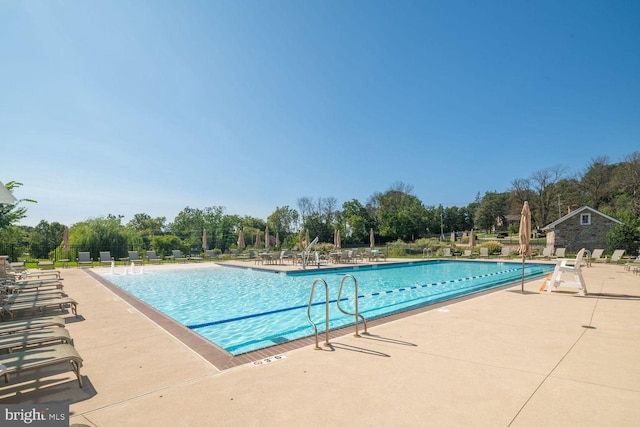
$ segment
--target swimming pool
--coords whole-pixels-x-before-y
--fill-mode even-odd
[[[180,270],[156,270],[134,275],[102,274],[111,282],[231,353],[235,355],[285,342],[313,334],[313,328],[307,321],[307,309],[312,283],[317,278],[325,279],[329,287],[331,329],[353,324],[353,317],[339,312],[335,303],[342,278],[351,273],[359,283],[359,311],[367,320],[477,292],[518,281],[522,273],[522,267],[519,263],[448,261],[419,261],[406,263],[360,266],[347,269],[327,269],[282,273],[227,267]],[[324,290],[319,287],[316,291],[311,314],[321,332],[324,327],[325,299]],[[355,303],[353,281],[346,279],[341,306],[348,311],[352,311]],[[525,277],[530,278],[548,274],[554,267],[542,264],[526,264]]]

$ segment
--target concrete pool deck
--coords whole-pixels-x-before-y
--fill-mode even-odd
[[[51,367],[52,376],[21,375],[0,388],[0,403],[70,403],[71,424],[94,426],[221,426],[330,425],[444,425],[529,426],[552,425],[637,425],[640,410],[640,276],[625,271],[622,265],[598,264],[583,270],[590,295],[581,298],[571,289],[550,294],[538,292],[543,279],[526,282],[524,295],[520,292],[520,284],[369,328],[370,337],[354,338],[352,329],[331,340],[332,347],[315,352],[312,345],[281,353],[285,357],[258,365],[251,363],[220,370],[94,278],[79,269],[63,269],[65,291],[79,303],[80,320],[68,314],[66,325],[84,362],[82,372],[85,384],[81,390],[72,371]]]

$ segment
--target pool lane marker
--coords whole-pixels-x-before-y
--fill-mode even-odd
[[[498,272],[483,274],[460,279],[454,279],[427,284],[418,285],[390,290],[371,293],[370,294],[358,295],[358,298],[366,298],[383,295],[391,293],[395,293],[436,286],[463,281],[499,275],[521,271],[521,268],[515,268]],[[190,329],[197,329],[227,323],[275,314],[298,309],[307,308],[309,304],[305,304],[291,307],[278,309],[265,312],[250,314],[242,316],[197,324],[191,325],[184,325]],[[340,299],[343,301],[354,300],[356,296],[351,296]],[[312,304],[312,306],[324,305],[325,301],[321,301]],[[331,304],[336,303],[338,299],[330,300]]]

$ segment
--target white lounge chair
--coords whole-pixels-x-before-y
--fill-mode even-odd
[[[615,250],[611,256],[609,263],[610,262],[616,263],[619,262],[624,254],[625,250]]]
[[[606,257],[603,257],[604,249],[594,249],[591,255],[591,262],[602,262],[606,261]]]
[[[555,258],[564,258],[566,253],[566,248],[556,248],[555,253]]]
[[[550,259],[550,256],[551,258],[553,248],[551,247],[544,247],[541,255],[536,256],[536,258],[541,258]]]
[[[546,291],[549,292],[558,287],[563,287],[578,288],[579,295],[583,296],[587,294],[587,289],[586,284],[582,275],[582,261],[585,251],[584,247],[578,253],[575,260],[567,259],[557,259],[556,262],[557,263],[553,273],[550,279],[546,284]],[[573,274],[574,282],[569,282],[562,280],[563,273],[568,273]]]
[[[483,257],[488,258],[489,256],[488,248],[484,247],[483,247],[479,249],[480,258],[481,257]]]
[[[501,250],[501,255],[500,253],[499,258],[509,258],[511,254],[511,251],[509,247],[504,246]]]
[[[442,256],[445,257],[450,257],[452,256],[450,248],[443,248],[443,252]]]

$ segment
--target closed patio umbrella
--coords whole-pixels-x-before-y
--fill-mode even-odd
[[[372,227],[370,230],[370,248],[374,248],[375,246],[375,239],[373,229]]]
[[[336,230],[336,248],[339,249],[341,248],[341,238],[340,231],[338,230]]]
[[[531,231],[531,212],[527,201],[525,201],[521,213],[519,232],[519,252],[522,256],[522,271],[521,292],[524,293],[524,284],[525,262],[526,257],[531,255],[530,239]]]
[[[305,249],[308,245],[309,247],[310,241],[309,230],[307,229],[306,228],[305,237]]]
[[[277,249],[281,248],[280,247],[279,232],[276,232],[275,244],[276,248]]]
[[[302,235],[302,230],[299,231],[298,242],[298,246],[300,251],[302,251],[304,249]]]
[[[12,204],[16,202],[17,202],[17,200],[13,195],[5,186],[1,181],[0,183],[0,203],[7,204]]]
[[[246,245],[245,244],[244,235],[243,230],[240,230],[239,233],[237,243],[238,248],[240,249],[244,249]]]
[[[265,250],[268,251],[270,247],[270,238],[268,225],[265,229]]]
[[[475,237],[474,230],[472,229],[469,236],[469,247],[474,247],[476,243],[476,239]]]
[[[68,226],[65,226],[63,234],[63,250],[68,251],[69,251],[70,244],[69,237],[69,230]]]
[[[207,238],[206,231],[203,227],[202,240],[202,248],[205,252],[207,249]]]
[[[256,230],[256,234],[255,247],[256,249],[260,249],[261,247],[260,230]]]

